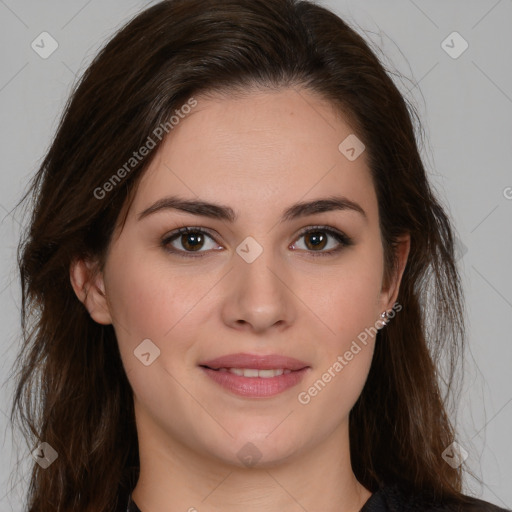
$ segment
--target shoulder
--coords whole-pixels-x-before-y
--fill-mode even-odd
[[[371,506],[366,509],[363,507],[362,511],[367,512],[378,512],[382,511],[391,512],[497,512],[512,512],[510,509],[505,509],[486,501],[473,497],[465,495],[466,503],[462,503],[450,501],[440,501],[435,499],[429,492],[413,493],[405,490],[397,485],[389,485],[381,488],[371,497],[367,504]]]

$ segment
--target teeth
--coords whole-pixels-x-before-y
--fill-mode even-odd
[[[253,378],[256,377],[265,378],[269,378],[282,375],[283,374],[287,374],[292,371],[288,369],[267,369],[263,370],[253,369],[231,368],[220,368],[219,371],[227,371],[234,374],[240,376]]]

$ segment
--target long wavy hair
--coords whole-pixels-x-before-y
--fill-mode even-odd
[[[439,498],[467,502],[462,490],[463,466],[454,468],[442,458],[443,451],[456,439],[447,404],[456,387],[464,340],[465,311],[454,251],[455,229],[428,180],[415,137],[423,134],[416,109],[406,101],[367,42],[349,25],[329,10],[306,0],[167,0],[154,5],[130,20],[101,50],[76,85],[64,111],[51,146],[20,202],[30,207],[30,219],[17,250],[22,293],[22,344],[13,369],[16,385],[10,421],[17,422],[30,449],[44,441],[50,444],[59,456],[46,470],[33,463],[26,507],[28,511],[112,511],[137,481],[139,460],[132,391],[123,368],[114,329],[94,322],[83,304],[78,300],[70,283],[70,264],[77,258],[95,257],[102,269],[116,223],[124,220],[138,183],[162,141],[103,198],[94,193],[146,143],[148,137],[193,95],[210,92],[242,93],[254,88],[273,90],[286,87],[309,90],[329,101],[347,120],[365,147],[378,201],[387,282],[396,267],[396,241],[401,234],[410,233],[411,248],[397,300],[404,308],[378,336],[371,367],[363,391],[350,413],[350,447],[353,470],[360,483],[372,491],[394,482],[413,492],[430,491]]]

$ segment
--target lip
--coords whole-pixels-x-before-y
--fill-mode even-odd
[[[245,377],[236,375],[227,371],[212,370],[212,369],[205,367],[200,368],[208,377],[227,390],[237,395],[248,398],[265,398],[274,396],[297,385],[304,378],[305,374],[309,371],[309,367],[298,370],[292,371],[290,373],[268,378],[254,377]]]
[[[309,366],[306,362],[293,358],[276,354],[264,355],[260,355],[244,353],[236,353],[223,356],[207,361],[199,363],[199,366],[205,366],[212,369],[227,368],[249,368],[261,370],[268,369],[277,369],[281,368],[295,371],[300,370]]]
[[[227,390],[239,396],[250,398],[264,398],[274,396],[298,384],[310,369],[308,364],[297,359],[279,355],[259,355],[238,353],[240,354],[232,354],[200,363],[201,370],[212,380]],[[240,368],[264,370],[269,369],[288,369],[289,373],[269,378],[240,376],[226,371],[220,371],[219,368]]]

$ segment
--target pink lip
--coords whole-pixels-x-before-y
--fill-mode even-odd
[[[232,354],[201,363],[201,368],[207,376],[226,389],[240,396],[258,398],[274,396],[298,384],[310,368],[306,363],[293,358],[277,355],[260,356],[249,354]],[[269,369],[284,369],[291,370],[290,373],[268,378],[256,377],[245,377],[234,374],[219,368],[240,368],[264,370]]]
[[[292,370],[299,370],[309,366],[308,363],[292,358],[275,354],[267,355],[258,355],[242,353],[237,353],[224,356],[211,360],[199,363],[200,366],[206,366],[212,369],[227,368],[248,368],[261,370],[268,369],[278,369],[280,368]]]
[[[202,369],[206,375],[226,389],[240,396],[256,398],[262,398],[276,395],[298,384],[309,370],[309,368],[304,368],[300,370],[291,371],[290,373],[268,378],[238,376],[228,371],[214,370],[202,366]]]

